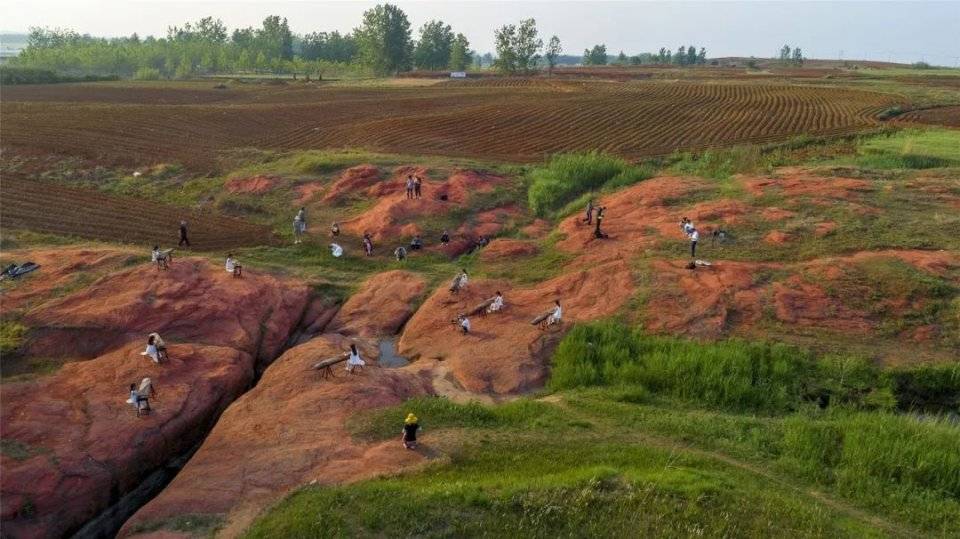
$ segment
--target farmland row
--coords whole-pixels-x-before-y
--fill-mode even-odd
[[[148,164],[174,160],[201,169],[215,169],[221,152],[235,148],[296,149],[359,147],[385,151],[525,160],[560,151],[596,148],[634,158],[693,148],[782,140],[800,134],[822,135],[853,132],[876,125],[875,113],[893,102],[890,97],[874,93],[829,87],[737,83],[536,81],[504,79],[488,87],[485,80],[466,85],[442,84],[419,88],[281,88],[275,91],[236,91],[232,98],[217,101],[204,97],[201,104],[153,105],[130,103],[53,102],[52,94],[32,103],[24,97],[2,104],[4,121],[0,128],[4,145],[83,156],[110,163]],[[63,92],[63,99],[77,98],[73,87]]]
[[[178,226],[181,219],[187,220],[193,249],[201,250],[217,250],[270,243],[274,239],[269,228],[238,219],[215,214],[209,211],[200,211],[128,197],[114,196],[96,191],[66,187],[28,179],[4,178],[0,186],[0,195],[3,201],[0,224],[4,229],[26,229],[40,232],[149,246],[155,244],[169,247],[175,244],[178,237]]]

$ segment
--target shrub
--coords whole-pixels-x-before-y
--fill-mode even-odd
[[[161,73],[159,69],[147,67],[140,67],[134,74],[133,78],[136,80],[159,80],[161,77]]]
[[[628,184],[641,179],[643,172],[628,172],[633,169],[623,159],[596,152],[587,153],[559,154],[553,157],[546,166],[534,169],[529,174],[528,205],[537,215],[544,216],[559,209],[585,192],[599,189],[614,178],[618,178],[618,182]]]

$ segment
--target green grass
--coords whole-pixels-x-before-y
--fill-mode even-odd
[[[10,354],[18,350],[22,343],[23,338],[27,330],[26,326],[18,322],[8,320],[0,321],[0,354]]]
[[[609,185],[611,189],[625,187],[653,176],[653,170],[648,167],[633,167],[620,158],[596,152],[556,154],[543,166],[535,168],[528,173],[527,181],[529,185],[527,193],[528,206],[536,215],[543,216],[550,215],[589,192],[598,191]]]
[[[894,169],[924,169],[951,166],[960,166],[960,131],[945,129],[924,129],[922,130],[904,130],[888,136],[872,138],[861,144],[861,153],[856,160],[857,164],[865,168]]]

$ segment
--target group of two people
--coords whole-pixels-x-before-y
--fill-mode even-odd
[[[604,218],[605,206],[594,206],[592,198],[590,199],[587,205],[583,222],[589,225],[595,223],[594,237],[598,239],[602,239],[608,237],[601,229],[602,222]]]
[[[406,199],[420,199],[422,192],[422,179],[418,176],[408,175],[405,186],[406,186]]]

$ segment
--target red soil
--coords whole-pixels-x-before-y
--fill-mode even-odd
[[[439,359],[451,372],[459,386],[470,392],[502,395],[523,391],[541,384],[546,376],[546,362],[551,348],[559,334],[552,330],[545,333],[528,322],[537,315],[551,308],[554,300],[560,299],[564,307],[564,327],[575,321],[590,320],[613,314],[631,297],[633,287],[628,266],[622,261],[615,261],[587,271],[574,271],[529,289],[517,289],[504,282],[488,281],[471,282],[467,289],[455,295],[450,293],[445,284],[436,290],[408,322],[399,342],[400,355],[421,360]],[[456,316],[493,295],[498,289],[504,293],[506,307],[503,312],[470,319],[473,326],[470,335],[462,335],[451,322]]]
[[[312,200],[317,193],[321,192],[326,188],[326,184],[319,182],[311,182],[303,184],[297,185],[295,189],[297,196],[294,202],[294,207],[300,207],[304,206]]]
[[[251,194],[262,194],[274,189],[279,179],[278,177],[261,175],[248,178],[234,178],[226,181],[224,185],[225,189],[230,193]]]
[[[782,221],[796,216],[796,212],[775,207],[770,207],[762,209],[761,216],[768,221]]]
[[[405,271],[395,270],[378,274],[367,280],[358,292],[351,296],[327,327],[327,331],[352,336],[374,337],[395,334],[412,314],[417,301],[425,290],[426,284],[420,276]]]
[[[25,324],[33,330],[27,344],[28,350],[35,355],[58,357],[92,357],[131,340],[142,341],[149,332],[157,331],[169,342],[190,342],[237,348],[262,359],[274,358],[306,306],[308,290],[302,283],[284,283],[269,275],[259,274],[248,268],[243,279],[234,279],[220,267],[198,258],[175,258],[167,271],[159,271],[151,264],[142,264],[104,277],[77,293],[53,300],[30,312],[24,318]]]
[[[764,241],[769,244],[776,245],[781,245],[789,242],[793,240],[793,236],[786,232],[778,230],[773,230],[764,236]]]
[[[417,221],[449,213],[455,209],[468,207],[468,202],[472,194],[489,192],[498,184],[503,182],[502,178],[469,171],[458,171],[444,181],[435,181],[424,178],[422,190],[423,198],[416,200],[407,199],[404,186],[405,175],[392,180],[378,183],[365,191],[368,195],[377,197],[378,201],[373,208],[359,216],[342,223],[341,227],[345,232],[357,235],[370,233],[375,241],[399,238],[405,234],[420,233]],[[481,226],[485,226],[484,230],[493,230],[490,216],[483,216],[488,222],[481,222]],[[475,234],[476,230],[469,227],[468,231]]]
[[[815,237],[824,237],[836,230],[837,226],[836,222],[829,221],[825,222],[816,223],[814,230]]]
[[[345,196],[354,195],[380,182],[381,178],[379,169],[371,165],[360,165],[346,169],[332,185],[323,199],[324,202],[331,202],[339,200]]]
[[[500,260],[528,256],[535,254],[539,251],[537,244],[529,241],[502,238],[494,240],[480,252],[480,259],[486,262],[494,262]]]
[[[806,169],[790,167],[778,170],[777,177],[762,177],[746,178],[742,180],[748,191],[755,196],[762,196],[766,194],[779,194],[787,198],[802,197],[811,197],[815,203],[826,204],[838,200],[858,200],[861,193],[873,190],[871,183],[867,180],[838,177],[824,177]]]

